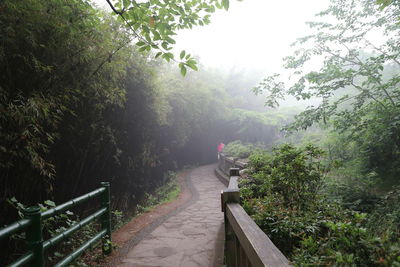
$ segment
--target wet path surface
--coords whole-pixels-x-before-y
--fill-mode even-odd
[[[214,175],[214,170],[217,165],[207,165],[195,169],[188,174],[188,182],[193,194],[193,198],[189,205],[180,211],[172,215],[144,237],[141,241],[128,251],[125,257],[118,266],[127,267],[152,267],[161,266],[165,267],[169,266],[174,267],[195,267],[199,266],[216,267],[222,266],[223,256],[223,214],[220,207],[220,193],[224,186]]]

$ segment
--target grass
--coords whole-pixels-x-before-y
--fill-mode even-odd
[[[145,198],[142,205],[137,205],[137,211],[138,215],[151,210],[155,207],[162,204],[167,203],[175,199],[179,196],[181,190],[180,189],[179,181],[177,173],[173,172],[169,172],[167,175],[167,183],[160,187],[156,189],[154,193],[150,194],[146,193]]]

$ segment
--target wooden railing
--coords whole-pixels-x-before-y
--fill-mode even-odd
[[[240,168],[236,168],[235,161],[227,158],[221,154],[218,168],[225,173],[225,169],[228,164],[234,164],[233,169],[230,165],[229,176],[229,187],[221,192],[221,204],[225,222],[225,258],[227,267],[235,267],[284,266],[290,266],[290,262],[286,258],[272,242],[269,238],[256,224],[240,205],[240,197],[238,185],[239,172]]]
[[[239,159],[235,159],[234,157],[228,157],[224,154],[219,152],[218,169],[215,171],[219,172],[219,176],[217,172],[217,176],[218,175],[220,179],[222,179],[225,184],[228,185],[229,181],[229,174],[230,168],[234,168],[245,169],[247,166],[247,162],[244,161]]]
[[[24,219],[18,221],[10,225],[0,229],[0,239],[6,238],[20,231],[25,231],[26,240],[29,251],[14,262],[7,266],[24,266],[45,267],[45,251],[69,237],[75,232],[91,222],[99,218],[101,222],[101,230],[96,235],[55,265],[56,266],[66,266],[72,262],[85,251],[100,240],[103,239],[103,253],[107,254],[111,253],[111,228],[110,205],[110,186],[108,182],[102,183],[102,187],[46,211],[42,212],[38,206],[29,207],[24,212]],[[42,230],[43,220],[48,219],[84,202],[98,196],[101,198],[101,208],[91,215],[46,241],[43,240]]]

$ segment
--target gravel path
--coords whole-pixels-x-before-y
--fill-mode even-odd
[[[224,186],[214,175],[215,164],[197,168],[190,172],[187,177],[188,185],[191,190],[193,195],[192,200],[180,209],[166,217],[161,221],[128,251],[126,255],[117,266],[126,267],[154,267],[159,266],[165,267],[169,266],[174,267],[218,267],[222,266],[223,256],[223,214],[220,209],[220,193]]]

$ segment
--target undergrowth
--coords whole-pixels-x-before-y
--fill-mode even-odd
[[[135,212],[130,216],[123,212],[118,210],[111,211],[112,231],[117,230],[134,218],[153,209],[157,206],[171,201],[175,199],[179,196],[181,190],[177,173],[173,172],[168,172],[165,177],[165,184],[160,186],[152,193],[146,193],[142,203],[137,205]],[[68,238],[63,242],[47,251],[45,259],[47,265],[52,266],[61,260],[70,253],[78,248],[83,243],[91,238],[101,229],[100,222],[96,221],[85,226]],[[80,222],[80,216],[70,211],[67,211],[62,214],[51,217],[43,221],[43,238],[46,240],[63,232],[72,226]],[[85,253],[73,263],[69,265],[78,267],[91,266],[105,257],[103,255],[98,248],[101,243],[101,241],[90,249],[97,249],[96,253]],[[26,249],[24,245],[25,235],[23,232],[22,234],[15,234],[10,238],[16,247],[20,247],[21,251],[18,250],[14,256],[11,254],[8,260],[11,261],[21,253],[23,253],[22,249]],[[23,218],[23,211],[26,207],[14,197],[8,200],[8,203],[16,209],[20,217]],[[42,212],[57,206],[52,200],[47,200],[38,204]]]
[[[271,239],[276,246],[297,266],[400,266],[400,234],[399,229],[400,223],[400,209],[398,204],[400,200],[400,190],[397,186],[392,190],[381,195],[377,195],[371,188],[371,184],[349,180],[347,185],[333,179],[325,179],[330,170],[324,167],[324,152],[316,147],[311,145],[301,148],[286,144],[275,148],[272,152],[258,152],[251,155],[249,168],[250,176],[240,181],[241,201],[244,208],[259,226]]]

